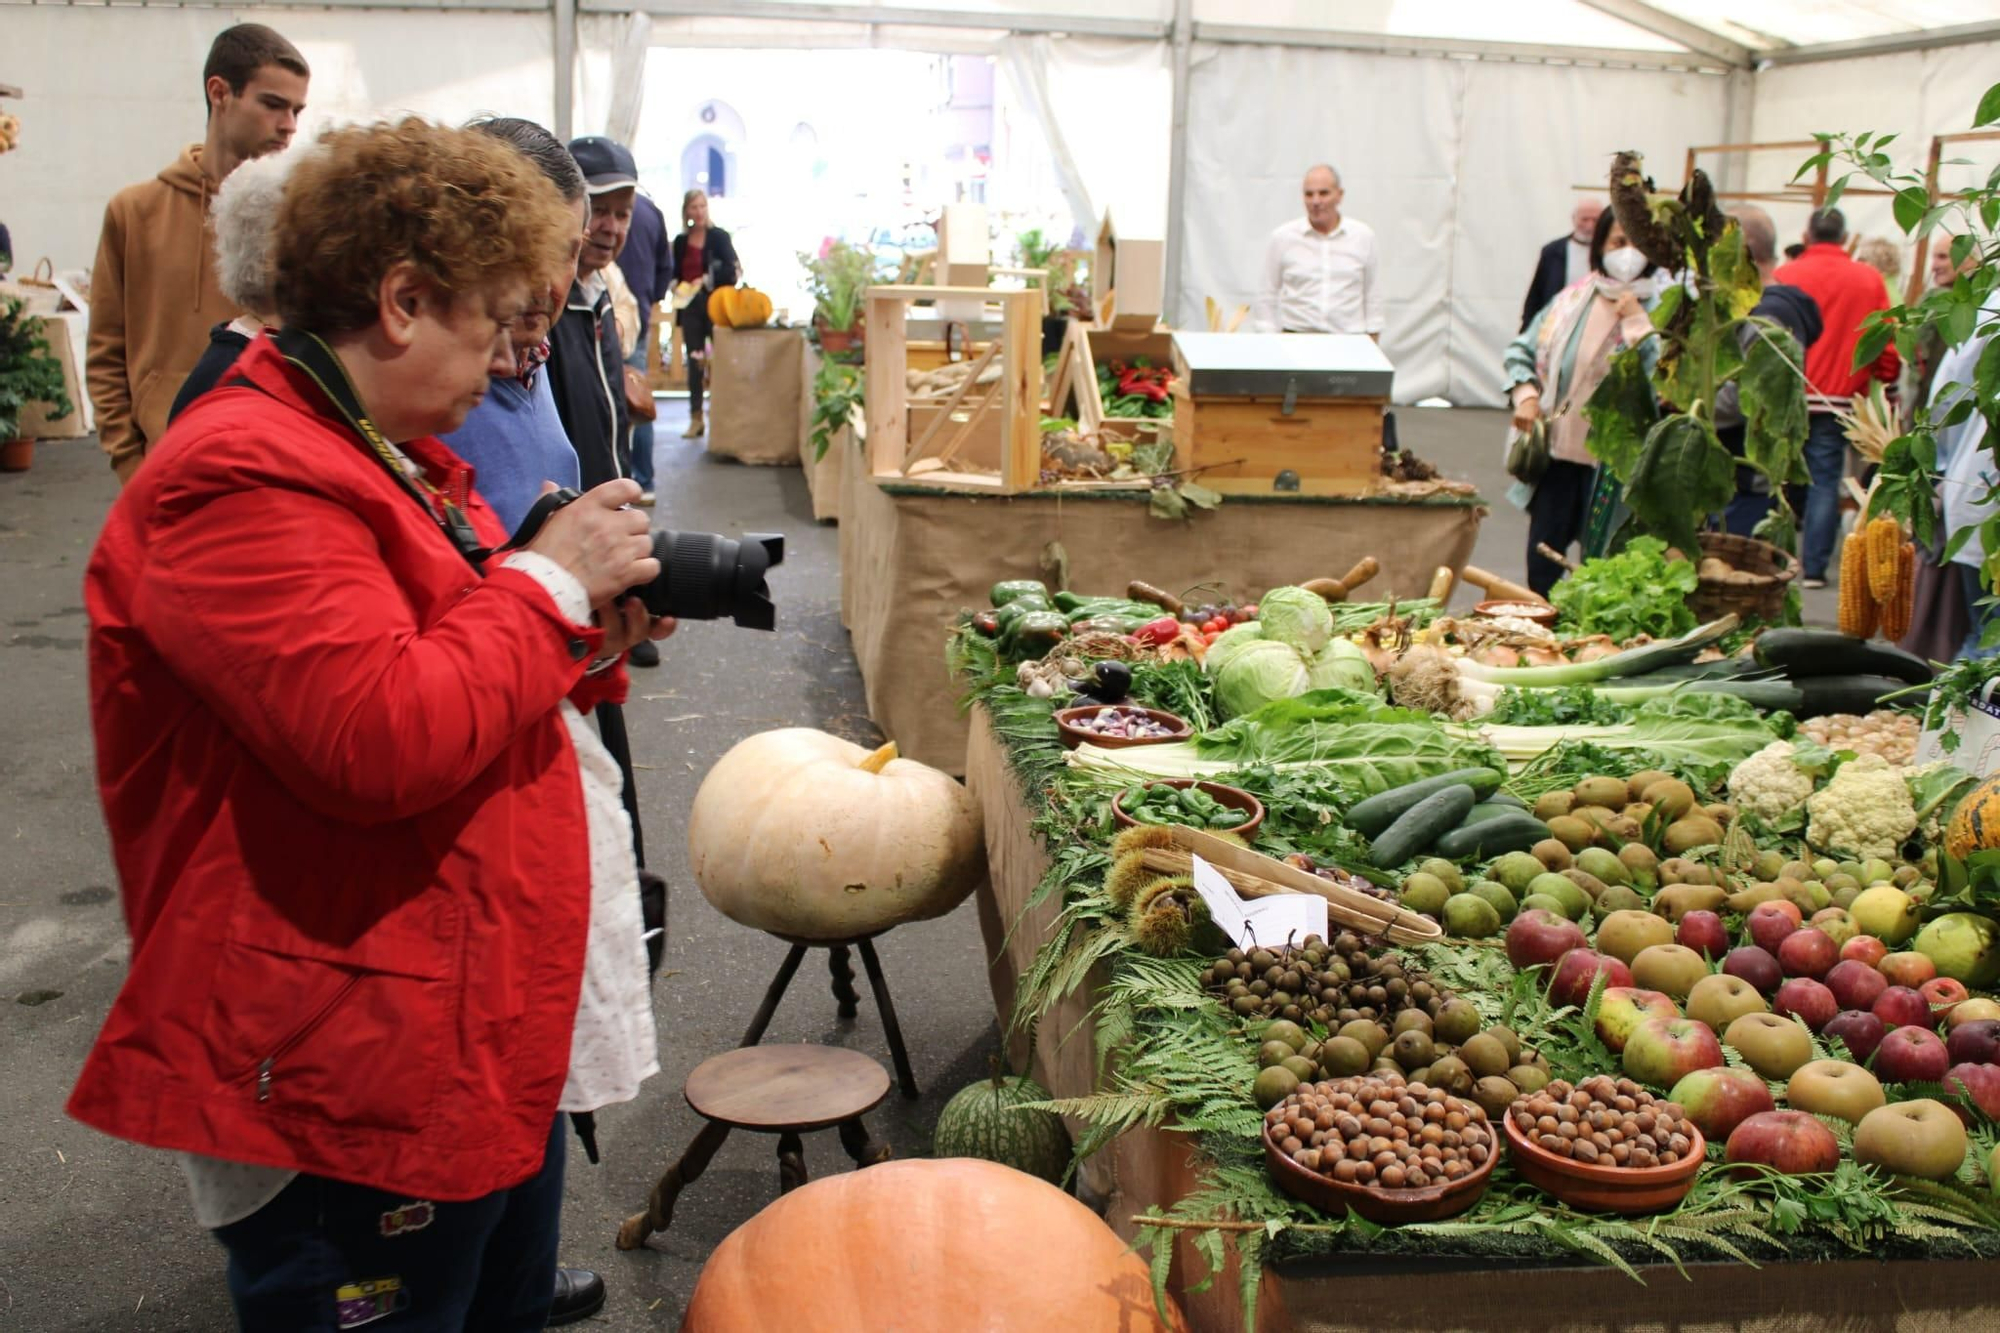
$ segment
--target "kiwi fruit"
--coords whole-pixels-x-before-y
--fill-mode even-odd
[[[1551,818],[1547,821],[1551,836],[1573,854],[1591,845],[1597,831],[1594,825],[1570,813]]]
[[[1506,1047],[1499,1039],[1488,1034],[1482,1033],[1469,1039],[1458,1047],[1455,1053],[1478,1078],[1502,1075],[1511,1063]]]
[[[1719,802],[1705,805],[1701,808],[1705,815],[1719,825],[1726,828],[1733,822],[1736,816],[1735,807],[1727,803]]]
[[[1672,779],[1672,775],[1661,770],[1644,770],[1630,777],[1627,783],[1629,799],[1633,801],[1644,801],[1646,791],[1655,783]]]
[[[1570,848],[1558,838],[1550,837],[1535,844],[1529,851],[1550,871],[1559,871],[1569,868],[1572,862],[1572,854]]]
[[[1619,813],[1623,817],[1642,825],[1653,812],[1654,808],[1650,803],[1642,802],[1633,802],[1623,806]]]
[[[1533,814],[1546,822],[1569,813],[1575,803],[1574,793],[1567,791],[1550,791],[1537,798],[1533,808]]]
[[[1696,805],[1694,793],[1687,783],[1675,778],[1667,778],[1648,787],[1640,798],[1658,809],[1664,819],[1671,821],[1677,820],[1688,813]]]
[[[1624,781],[1615,778],[1601,777],[1589,777],[1578,782],[1573,789],[1578,804],[1583,806],[1616,807],[1624,805],[1630,798],[1629,785]]]

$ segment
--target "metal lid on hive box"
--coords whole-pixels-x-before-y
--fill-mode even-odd
[[[1257,397],[1301,399],[1354,398],[1387,399],[1392,387],[1393,367],[1373,339],[1359,335],[1182,332],[1173,335],[1176,370],[1188,393],[1195,397]]]

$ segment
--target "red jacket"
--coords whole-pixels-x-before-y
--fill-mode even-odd
[[[1806,351],[1806,375],[1814,393],[1807,399],[1813,412],[1846,407],[1846,399],[1867,389],[1871,379],[1894,383],[1900,371],[1900,359],[1892,341],[1871,366],[1851,369],[1864,317],[1875,311],[1887,309],[1891,304],[1885,280],[1878,271],[1849,257],[1842,246],[1832,243],[1810,244],[1799,258],[1776,269],[1774,281],[1795,285],[1811,296],[1820,309],[1825,331]],[[1838,400],[1829,406],[1821,397]]]
[[[492,562],[484,580],[271,344],[258,339],[235,370],[258,386],[216,389],[175,422],[114,506],[86,571],[90,683],[100,788],[133,945],[130,969],[68,1103],[71,1115],[108,1133],[150,1145],[311,1172],[429,1200],[471,1199],[519,1182],[538,1170],[568,1063],[589,904],[588,845],[576,759],[557,709],[567,695],[584,707],[623,691],[623,670],[585,678],[603,635],[570,625],[534,580]],[[404,447],[434,477],[462,464],[436,439]],[[475,498],[467,509],[484,543],[503,539],[499,521]]]

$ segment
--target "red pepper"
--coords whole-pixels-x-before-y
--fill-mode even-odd
[[[1164,616],[1139,627],[1131,636],[1153,646],[1164,646],[1178,637],[1181,623],[1173,616]]]

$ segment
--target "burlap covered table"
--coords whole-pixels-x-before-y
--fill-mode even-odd
[[[2000,1329],[2000,1262],[1975,1260],[1782,1262],[1755,1267],[1725,1263],[1639,1266],[1645,1286],[1607,1266],[1574,1267],[1566,1253],[1552,1248],[1545,1263],[1498,1265],[1451,1258],[1407,1259],[1365,1253],[1271,1265],[1261,1276],[1257,1333],[1373,1333],[1384,1329],[1499,1330],[1517,1333],[1724,1333],[1907,1333],[1935,1329]],[[1027,906],[1050,863],[1031,829],[1028,802],[982,709],[971,715],[965,780],[982,813],[991,876],[976,896],[996,1013],[1004,1031],[1011,1017],[1016,989],[1062,909],[1059,901]],[[1122,1135],[1080,1167],[1077,1190],[1129,1241],[1137,1233],[1132,1217],[1162,1212],[1195,1188],[1192,1138],[1172,1128],[1140,1128]],[[1026,1035],[1014,1034],[1008,1055],[1058,1098],[1084,1097],[1096,1088],[1095,1014],[1101,980],[1095,978],[1042,1017],[1031,1059]],[[1198,1333],[1240,1333],[1244,1328],[1234,1265],[1200,1292],[1187,1292],[1207,1275],[1206,1262],[1183,1239],[1169,1283]]]
[[[1220,581],[1239,597],[1312,577],[1339,577],[1365,555],[1379,559],[1382,573],[1360,594],[1372,600],[1424,595],[1438,566],[1460,569],[1472,551],[1485,505],[1475,496],[1442,493],[1420,501],[1381,497],[1232,497],[1215,509],[1172,522],[1151,516],[1143,491],[1070,491],[986,497],[877,480],[864,474],[859,453],[846,457],[840,510],[843,620],[851,632],[871,716],[907,757],[962,774],[968,729],[942,656],[946,631],[962,608],[987,606],[989,586],[1002,579],[1047,578],[1042,562],[1052,542],[1067,555],[1071,587],[1090,594],[1121,593],[1129,579],[1140,578],[1172,591]]]
[[[778,328],[737,329],[717,328],[713,334],[708,370],[707,452],[750,464],[791,465],[800,462],[798,445],[801,411],[810,411],[810,382],[806,372],[806,341],[802,330]]]

